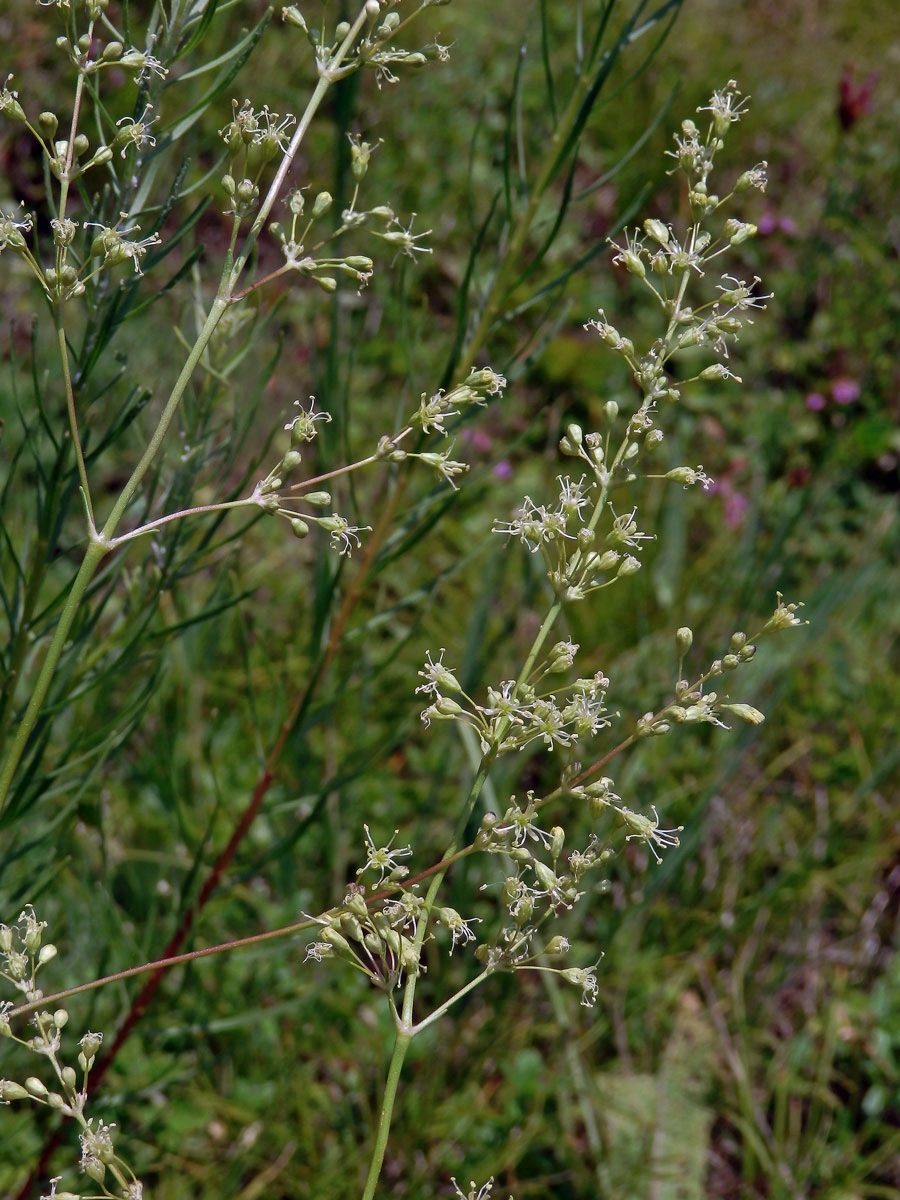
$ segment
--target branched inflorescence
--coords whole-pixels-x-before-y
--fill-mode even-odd
[[[486,975],[497,970],[553,970],[581,990],[583,1004],[593,1005],[599,988],[595,967],[548,967],[546,959],[564,956],[570,948],[564,937],[539,938],[546,924],[572,908],[584,894],[583,877],[607,864],[615,852],[604,829],[610,815],[624,832],[624,841],[641,844],[658,863],[664,851],[678,846],[682,827],[665,828],[652,802],[643,812],[622,800],[612,777],[582,766],[573,756],[622,719],[606,707],[610,680],[603,670],[577,671],[578,646],[566,638],[543,648],[563,608],[611,587],[623,587],[642,566],[642,556],[655,535],[647,529],[634,494],[640,478],[661,478],[680,488],[708,489],[711,481],[701,465],[681,465],[654,472],[652,462],[664,438],[663,413],[679,403],[691,382],[740,381],[725,363],[749,313],[766,307],[759,280],[724,274],[711,286],[720,259],[756,233],[755,226],[727,214],[726,207],[742,191],[766,188],[765,163],[742,172],[722,197],[711,188],[716,158],[730,129],[746,109],[746,101],[731,82],[698,111],[711,114],[705,133],[691,120],[683,122],[671,155],[687,188],[690,218],[681,230],[652,217],[626,234],[613,259],[651,292],[663,314],[663,332],[641,350],[601,314],[586,325],[627,365],[639,398],[630,412],[613,400],[603,404],[601,428],[588,432],[570,422],[560,443],[561,454],[577,461],[577,472],[558,475],[556,496],[550,503],[527,496],[510,519],[495,522],[493,529],[542,559],[554,600],[519,676],[486,687],[483,697],[467,694],[442,650],[427,655],[416,691],[427,702],[420,717],[427,728],[435,721],[462,723],[476,736],[483,759],[467,808],[469,812],[496,757],[536,746],[564,756],[559,787],[546,795],[512,796],[503,814],[486,813],[473,843],[463,853],[488,853],[503,861],[498,924],[490,935],[476,934],[475,922],[418,895],[418,885],[406,886],[408,849],[375,848],[368,829],[366,871],[376,871],[375,885],[393,893],[389,900],[366,900],[359,884],[323,922],[323,936],[310,950],[310,957],[345,956],[388,991],[423,969],[415,954],[430,924],[450,933],[450,950],[471,943]],[[642,738],[663,736],[677,726],[708,725],[728,730],[732,718],[755,726],[765,718],[752,704],[731,700],[721,683],[755,658],[756,642],[741,631],[733,633],[725,652],[691,680],[683,671],[694,633],[685,626],[675,633],[677,669],[671,695],[656,709],[635,718],[614,750],[598,759],[598,765]],[[465,389],[423,398],[412,423],[424,432],[445,433],[444,421],[478,399]],[[551,804],[584,804],[593,827],[586,844],[565,850],[566,829],[547,820]],[[801,623],[794,605],[785,605],[779,593],[776,610],[756,637]],[[590,890],[603,893],[610,883],[602,877]]]

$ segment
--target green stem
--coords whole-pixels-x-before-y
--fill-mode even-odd
[[[390,1132],[393,1111],[403,1064],[414,1034],[409,1029],[401,1028],[397,1032],[387,1075],[380,1113],[378,1127],[370,1161],[369,1168],[361,1200],[374,1200],[375,1193],[382,1166]],[[410,978],[408,985],[413,982]]]
[[[104,545],[98,541],[91,541],[68,595],[25,711],[0,772],[0,814],[4,811],[15,773],[42,708],[82,598],[93,576],[106,552]]]
[[[57,305],[54,309],[54,319],[63,378],[70,432],[75,452],[78,472],[85,504],[91,529],[95,526],[89,484],[80,436],[65,331],[63,324],[61,307]]]

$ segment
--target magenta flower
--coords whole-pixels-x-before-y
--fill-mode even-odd
[[[861,390],[858,382],[848,377],[840,377],[833,380],[831,386],[832,397],[836,403],[844,405],[852,403],[858,399]]]
[[[810,392],[805,399],[805,404],[808,410],[815,412],[823,410],[827,403],[826,398],[822,393],[816,392]]]

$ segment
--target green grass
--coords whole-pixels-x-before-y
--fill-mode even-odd
[[[649,129],[646,144],[602,187],[574,204],[538,272],[515,286],[516,305],[596,249],[582,272],[495,332],[482,357],[516,377],[508,395],[480,418],[471,474],[457,497],[417,477],[324,676],[295,721],[260,812],[198,920],[187,949],[286,924],[334,904],[359,862],[362,822],[414,844],[419,867],[438,856],[471,766],[453,728],[421,730],[412,694],[425,649],[445,645],[465,684],[505,678],[519,663],[545,599],[539,564],[490,534],[490,524],[557,472],[560,424],[574,415],[595,424],[603,402],[628,385],[580,326],[602,305],[639,329],[649,314],[611,269],[601,241],[630,208],[672,215],[661,155],[672,123],[731,75],[755,96],[751,118],[737,129],[741,159],[768,158],[773,181],[758,210],[794,221],[756,242],[745,260],[777,294],[739,353],[744,388],[695,397],[666,433],[671,462],[697,459],[732,489],[709,498],[651,492],[661,536],[629,592],[572,611],[571,635],[612,678],[611,707],[638,714],[664,697],[675,669],[671,630],[692,625],[698,664],[770,611],[775,589],[805,601],[809,627],[759,650],[740,696],[769,714],[750,734],[678,730],[614,762],[618,790],[686,831],[660,868],[630,844],[613,861],[608,895],[590,894],[560,923],[583,962],[602,950],[600,1004],[592,1016],[530,974],[497,977],[412,1048],[379,1195],[450,1195],[449,1180],[498,1178],[498,1195],[542,1198],[807,1197],[841,1200],[900,1197],[900,1033],[896,928],[898,827],[897,392],[896,84],[884,66],[868,113],[843,134],[834,115],[841,71],[852,60],[860,76],[879,65],[893,6],[742,6],[689,3],[646,74],[592,116],[584,132],[576,188],[586,190]],[[104,635],[102,658],[73,660],[56,696],[61,712],[0,841],[0,917],[34,901],[61,950],[44,986],[78,983],[160,954],[244,809],[280,729],[315,670],[354,569],[328,575],[318,549],[260,521],[238,540],[236,520],[173,533],[163,563],[136,557],[100,578],[90,615]],[[322,439],[324,469],[379,433],[447,368],[470,241],[504,184],[508,108],[518,47],[529,35],[521,104],[528,165],[539,158],[548,127],[537,8],[456,2],[429,19],[454,47],[450,63],[377,94],[370,78],[340,91],[300,170],[341,196],[345,129],[383,138],[365,186],[433,232],[434,255],[415,267],[383,261],[362,302],[351,289],[332,309],[304,294],[270,312],[267,348],[243,361],[214,405],[199,392],[185,412],[184,440],[218,446],[198,478],[170,456],[156,487],[205,498],[221,478],[237,489],[296,395],[326,395],[337,417]],[[302,965],[303,942],[290,939],[173,971],[122,1051],[97,1100],[156,1198],[358,1197],[392,1034],[381,996],[338,967]],[[28,549],[38,467],[50,454],[58,395],[43,322],[37,332],[38,387],[31,388],[24,286],[13,280],[8,303],[18,321],[0,392],[4,468],[24,441],[19,416],[46,394],[49,415],[3,504],[18,549]],[[293,106],[298,65],[280,28],[233,87],[281,110]],[[12,1107],[1,1115],[0,1192],[14,1196],[52,1124]],[[152,383],[191,302],[161,301],[153,340],[122,329],[117,344],[137,381]],[[73,1028],[115,1029],[140,983],[131,980],[70,1002]],[[37,613],[70,578],[79,511],[69,495]],[[99,431],[119,405],[137,407],[122,453],[132,456],[148,417],[111,368],[95,401]],[[552,786],[559,768],[538,752],[492,777],[498,803],[520,786]],[[474,861],[451,876],[447,902],[487,917],[495,901]],[[433,948],[425,1001],[468,979],[469,962]],[[557,69],[568,56],[573,5],[548,5]],[[365,480],[346,502],[368,524],[381,498],[380,485]],[[213,36],[222,47],[259,7],[225,11]],[[493,223],[472,283],[484,288],[499,234]],[[839,406],[828,390],[841,377],[860,381],[859,400]],[[214,204],[199,226],[211,249],[222,231]],[[35,80],[57,78],[27,41]],[[24,1065],[12,1053],[1,1072],[16,1079]],[[493,474],[498,459],[513,464],[511,482]],[[827,394],[822,412],[806,407],[809,392]],[[111,493],[121,464],[103,461]],[[53,1161],[70,1165],[74,1140]]]

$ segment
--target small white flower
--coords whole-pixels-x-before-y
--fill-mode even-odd
[[[677,835],[684,830],[682,826],[667,830],[659,829],[659,818],[655,806],[651,806],[653,819],[623,807],[617,809],[625,824],[632,832],[626,835],[626,840],[638,840],[646,843],[658,864],[662,860],[656,848],[677,847],[681,844]]]
[[[559,973],[568,981],[582,988],[582,994],[581,1005],[587,1007],[594,1007],[599,991],[599,987],[596,977],[596,966],[588,968],[566,968]]]
[[[300,414],[284,425],[284,429],[291,433],[292,444],[300,441],[311,442],[317,435],[316,422],[323,422],[329,423],[332,419],[330,414],[324,411],[315,411],[315,397],[309,396],[309,410],[305,411],[300,400],[295,400],[294,405],[302,410]]]
[[[379,876],[375,886],[380,886],[386,877],[396,871],[402,869],[397,860],[411,856],[412,850],[410,846],[394,848],[393,843],[399,831],[395,830],[394,834],[387,845],[382,847],[376,847],[367,823],[364,827],[365,837],[365,846],[367,857],[365,865],[357,870],[357,876],[368,870],[378,871]]]
[[[737,122],[746,110],[750,97],[742,97],[735,80],[729,80],[724,88],[714,92],[708,104],[697,109],[698,112],[709,111],[712,115],[721,134],[731,124]]]
[[[415,689],[416,694],[423,693],[438,697],[441,688],[453,692],[460,692],[461,688],[452,670],[443,664],[444,648],[442,647],[437,662],[433,661],[430,651],[426,652],[426,662],[423,668],[417,674],[426,681]]]
[[[432,253],[431,248],[418,244],[417,240],[431,235],[432,229],[413,234],[412,227],[417,214],[413,213],[408,226],[404,229],[400,223],[395,218],[385,233],[376,233],[376,235],[393,246],[397,247],[397,254],[395,258],[402,254],[414,260],[416,253]],[[394,224],[397,228],[393,229]]]

